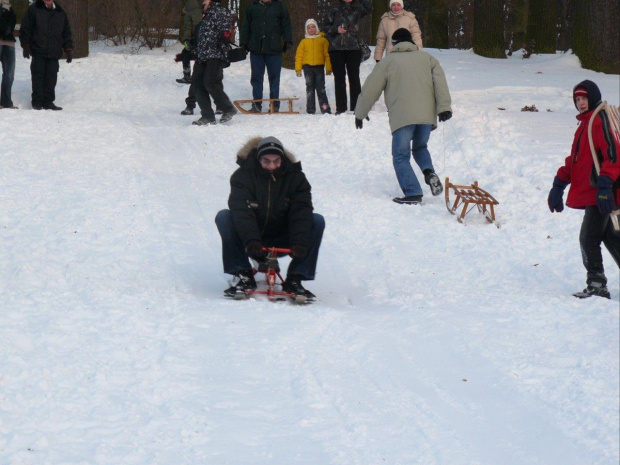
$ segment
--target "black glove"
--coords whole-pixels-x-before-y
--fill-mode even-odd
[[[282,52],[285,53],[288,49],[289,48],[293,46],[294,45],[290,42],[285,42],[282,48]]]
[[[357,129],[362,129],[363,127],[363,120],[361,119],[355,118],[355,125]],[[366,120],[369,121],[369,117],[367,115]]]
[[[307,255],[308,251],[307,247],[298,245],[293,245],[295,246],[291,246],[290,251],[291,249],[290,256],[293,258],[299,259],[303,259]]]
[[[549,193],[548,198],[548,204],[549,208],[552,213],[555,211],[559,213],[563,211],[564,207],[563,200],[563,193],[565,188],[568,184],[556,176],[553,182],[553,186]]]
[[[248,49],[247,45],[243,44],[239,46],[241,47],[246,54],[248,53]]]
[[[605,176],[600,176],[597,183],[597,189],[596,203],[601,213],[605,214],[609,214],[615,209],[615,205],[614,200],[612,189],[613,181],[609,177]]]
[[[67,63],[71,63],[73,58],[73,53],[72,49],[69,49],[65,50],[66,61]]]
[[[379,64],[380,60],[375,60],[377,64],[378,62]]]
[[[24,43],[23,45],[22,43],[23,53],[23,57],[26,59],[30,59],[31,55],[31,48],[29,44],[28,43]]]
[[[438,118],[440,122],[444,122],[448,120],[452,117],[452,112],[450,111],[445,111],[438,114]]]
[[[248,256],[256,260],[261,260],[265,255],[265,251],[264,253],[262,245],[259,241],[253,240],[247,243],[246,250]]]

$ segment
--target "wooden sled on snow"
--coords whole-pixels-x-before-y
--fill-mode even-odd
[[[245,114],[257,115],[274,114],[299,114],[299,112],[293,111],[293,101],[300,99],[298,98],[280,98],[278,99],[259,99],[237,100],[233,101],[233,103],[239,111]],[[261,104],[264,110],[265,102],[269,102],[267,111],[251,111],[253,104]],[[288,102],[288,111],[282,108],[282,104],[277,112],[274,105],[277,102]],[[244,108],[244,104],[247,108]]]
[[[470,205],[475,205],[480,213],[482,213],[488,222],[493,223],[498,227],[500,227],[495,218],[494,206],[500,203],[487,192],[479,187],[477,181],[470,185],[457,185],[450,183],[449,178],[445,178],[445,195],[446,207],[451,214],[456,215],[458,207],[463,206],[461,213],[456,219],[461,223],[465,223],[464,217],[471,210]],[[454,191],[456,198],[452,204],[450,200],[450,188]]]

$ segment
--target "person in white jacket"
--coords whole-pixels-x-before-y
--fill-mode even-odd
[[[402,28],[408,29],[412,36],[413,41],[421,51],[423,48],[423,44],[421,30],[415,15],[411,12],[404,9],[402,0],[389,0],[389,5],[390,11],[383,14],[377,31],[375,52],[374,57],[377,63],[381,60],[385,51],[385,55],[389,54],[392,49],[391,37],[396,30]]]

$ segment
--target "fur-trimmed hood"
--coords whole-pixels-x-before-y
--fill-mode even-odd
[[[244,163],[246,160],[250,160],[256,161],[257,150],[259,142],[264,138],[261,136],[254,136],[248,140],[237,153],[237,163],[240,164]],[[298,161],[294,155],[290,151],[283,147],[284,153],[286,157],[291,164],[298,163]]]

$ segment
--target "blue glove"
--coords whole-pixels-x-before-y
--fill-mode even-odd
[[[605,176],[599,176],[597,184],[597,188],[596,203],[601,213],[605,214],[609,214],[615,209],[615,205],[614,200],[612,189],[613,181],[609,177]]]
[[[553,186],[549,193],[548,198],[548,204],[549,208],[552,213],[555,211],[559,213],[563,211],[564,207],[563,200],[563,193],[565,188],[568,184],[556,176],[553,182]]]

